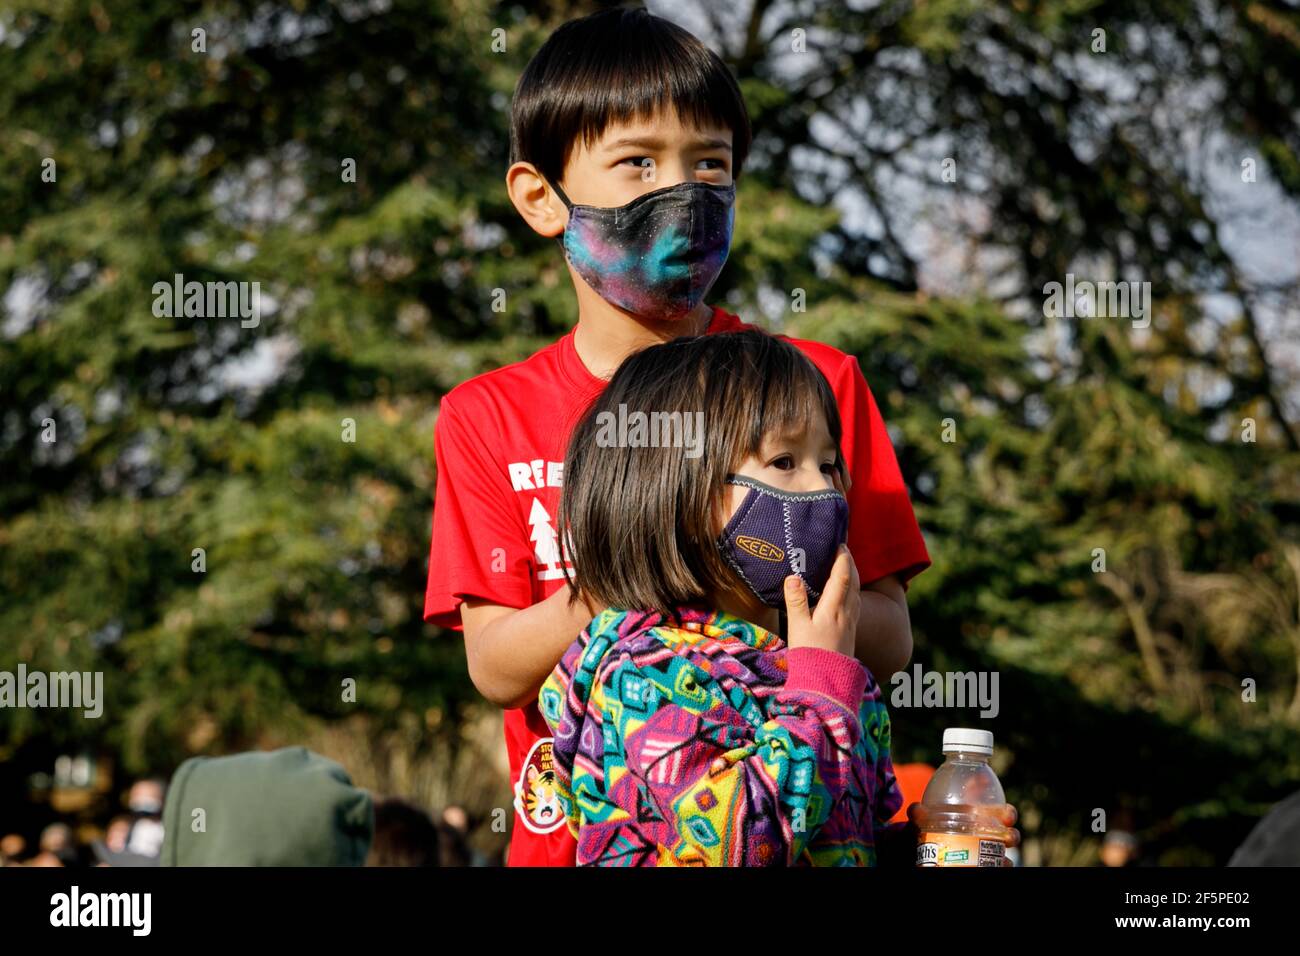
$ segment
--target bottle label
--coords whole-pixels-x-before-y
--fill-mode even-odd
[[[965,867],[969,866],[990,867],[1004,866],[1005,844],[999,840],[982,838],[972,835],[926,832],[921,834],[917,852],[916,865],[924,867]]]

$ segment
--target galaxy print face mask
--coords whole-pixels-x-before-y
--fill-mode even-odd
[[[571,215],[562,238],[557,237],[573,269],[606,301],[627,312],[646,319],[669,320],[682,318],[699,304],[715,282],[728,256],[734,225],[735,184],[724,186],[693,181],[645,193],[621,207],[600,207],[572,204],[557,183],[555,189]]]

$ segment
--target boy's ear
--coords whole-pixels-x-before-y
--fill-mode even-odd
[[[568,213],[566,207],[545,179],[531,163],[519,162],[512,165],[508,171],[506,179],[507,191],[514,206],[521,216],[538,234],[548,237],[560,235],[567,224]]]

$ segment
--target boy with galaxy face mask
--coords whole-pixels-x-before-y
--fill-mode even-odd
[[[575,425],[624,359],[641,349],[685,335],[706,335],[749,328],[738,317],[704,301],[727,259],[736,212],[735,185],[750,147],[750,127],[743,99],[726,64],[688,32],[643,10],[615,9],[566,23],[545,43],[520,78],[512,109],[512,163],[505,179],[512,202],[530,228],[562,245],[577,300],[577,321],[571,333],[524,361],[471,379],[443,397],[436,429],[437,479],[425,620],[463,630],[470,676],[485,697],[503,708],[515,811],[510,865],[573,865],[576,849],[557,799],[552,734],[536,705],[538,690],[576,637],[601,608],[581,592],[576,598],[563,586],[569,565],[557,522],[565,449]],[[906,581],[930,563],[883,421],[855,357],[818,343],[790,339],[830,383],[844,429],[842,487],[849,508],[847,542],[858,580],[853,655],[883,680],[909,662],[912,642],[905,595]]]

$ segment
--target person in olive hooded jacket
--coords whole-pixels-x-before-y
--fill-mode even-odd
[[[194,757],[179,766],[168,789],[164,811],[164,838],[160,863],[164,866],[363,866],[374,834],[374,814],[371,794],[353,785],[343,766],[297,745],[269,752],[252,752],[217,758]]]

